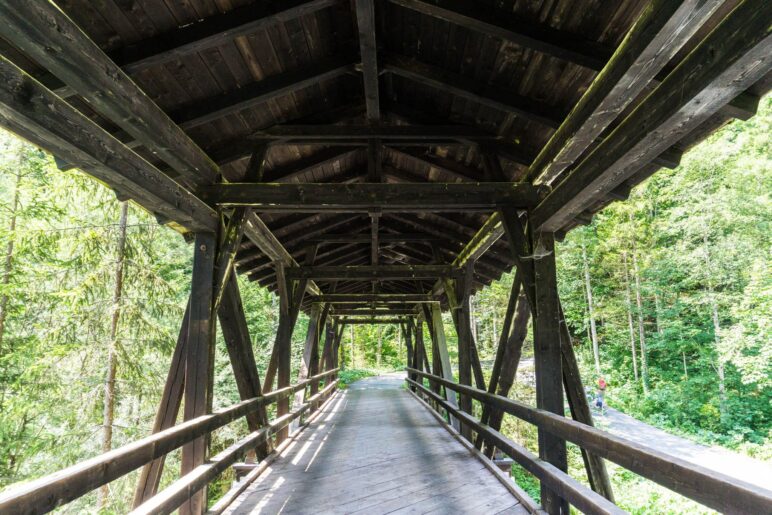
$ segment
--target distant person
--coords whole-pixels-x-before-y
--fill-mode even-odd
[[[607,384],[604,378],[600,377],[598,381],[598,389],[596,399],[596,406],[599,410],[603,411],[604,407],[605,396],[605,392]]]

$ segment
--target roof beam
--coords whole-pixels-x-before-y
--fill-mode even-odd
[[[285,272],[286,277],[293,279],[313,279],[329,281],[352,280],[370,281],[434,279],[440,277],[451,277],[457,275],[458,270],[453,267],[444,265],[380,265],[378,266],[310,266],[287,268]]]
[[[345,55],[322,60],[305,66],[300,69],[268,77],[259,81],[247,84],[229,92],[197,101],[191,105],[185,106],[170,112],[169,116],[184,129],[188,130],[224,117],[230,114],[253,107],[317,84],[355,71],[354,61],[351,56]]]
[[[219,223],[216,212],[196,197],[132,151],[92,121],[0,55],[0,124],[36,145],[72,163],[113,189],[120,200],[131,199],[163,221],[172,221],[190,231],[215,231]]]
[[[390,324],[394,324],[398,325],[406,322],[407,317],[397,318],[362,318],[340,317],[336,317],[332,315],[340,325],[346,325],[383,324],[381,325]]]
[[[374,0],[354,0],[359,38],[359,43],[362,67],[364,87],[367,118],[369,122],[376,123],[380,121],[379,93],[379,76],[378,72]]]
[[[437,302],[438,299],[428,294],[396,294],[378,293],[376,294],[325,294],[309,297],[310,302],[316,302],[336,304],[360,302],[365,303],[422,303]]]
[[[390,126],[368,125],[277,125],[268,129],[255,132],[251,138],[294,144],[306,142],[317,143],[335,143],[339,141],[358,141],[365,144],[375,138],[392,141],[419,142],[423,144],[457,141],[496,140],[500,137],[471,126],[458,126],[454,125],[436,126],[404,126],[398,125]]]
[[[284,0],[280,2],[253,2],[225,13],[208,17],[124,47],[109,55],[130,74],[146,68],[166,63],[197,52],[220,45],[241,36],[246,36],[268,27],[295,19],[341,3],[340,0]]]
[[[565,117],[565,113],[554,107],[535,99],[524,97],[514,93],[510,90],[487,84],[419,61],[415,59],[390,53],[384,60],[382,68],[386,71],[410,80],[501,111],[511,113],[519,117],[554,128],[558,127]]]
[[[636,98],[721,4],[721,0],[702,1],[698,0],[662,0],[649,3],[608,63],[555,134],[550,139],[530,167],[527,177],[529,181],[536,180],[549,184],[580,157],[622,111]]]
[[[523,20],[503,10],[491,8],[485,5],[457,0],[389,0],[394,4],[494,37],[510,41],[520,46],[527,48],[595,70],[600,70],[611,55],[611,51],[603,45],[542,25]]]
[[[52,2],[0,2],[0,35],[63,80],[88,101],[94,109],[118,125],[166,163],[189,185],[198,185],[214,182],[219,174],[218,167],[117,65],[69,18]]]
[[[315,238],[311,238],[307,241],[310,243],[326,244],[333,243],[369,243],[371,240],[371,236],[367,234],[328,234]],[[378,239],[383,243],[410,242],[422,242],[431,243],[440,239],[428,234],[414,233],[397,234],[381,233]]]
[[[229,206],[249,206],[262,211],[297,211],[368,212],[379,210],[383,212],[450,211],[490,211],[503,204],[524,207],[536,205],[541,197],[539,190],[530,185],[505,182],[491,183],[428,183],[359,183],[349,184],[327,183],[284,184],[268,183],[224,183],[200,189],[200,193],[203,199],[215,204]]]
[[[361,309],[337,309],[333,311],[333,314],[337,316],[366,316],[370,317],[385,316],[403,316],[418,315],[416,308],[410,308],[400,309],[396,308],[384,309],[371,309],[363,308]]]
[[[544,231],[558,231],[590,205],[647,164],[651,158],[696,128],[738,94],[766,75],[772,67],[772,36],[769,31],[768,22],[772,17],[772,3],[764,0],[746,0],[733,10],[629,116],[555,188],[549,196],[534,210],[531,221],[536,229]]]

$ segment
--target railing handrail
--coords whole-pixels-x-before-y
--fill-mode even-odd
[[[295,385],[282,388],[261,396],[248,399],[226,408],[190,420],[74,465],[18,486],[0,494],[0,512],[44,513],[71,501],[140,467],[174,450],[239,418],[255,411],[262,405],[270,404],[338,371],[338,367],[313,376]]]
[[[257,446],[264,442],[272,435],[306,412],[313,404],[338,386],[333,382],[328,385],[297,408],[273,421],[268,425],[248,435],[210,459],[205,463],[179,479],[132,511],[131,515],[167,514],[172,512],[194,493],[198,491],[205,486],[231,464],[246,450]]]
[[[508,413],[620,465],[625,468],[717,511],[739,513],[767,513],[772,505],[772,491],[745,482],[657,450],[553,413],[533,407],[517,401],[479,389],[449,381],[441,377],[412,368],[406,368],[407,371],[436,382],[461,394],[465,394],[504,412]]]
[[[431,391],[420,383],[408,378],[407,382],[414,385],[426,395],[442,406],[462,423],[483,434],[499,448],[514,459],[527,470],[533,474],[546,486],[585,513],[596,515],[621,515],[627,513],[611,502],[548,462],[539,458],[522,446],[507,438],[499,432],[491,428],[464,411],[452,405],[439,395]]]

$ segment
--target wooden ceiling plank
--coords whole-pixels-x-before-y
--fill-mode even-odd
[[[510,41],[520,46],[527,48],[595,70],[601,70],[612,52],[602,45],[550,27],[523,20],[502,10],[487,8],[481,4],[455,0],[389,0],[396,5],[464,27],[486,35]]]
[[[536,122],[552,128],[557,128],[565,118],[565,113],[554,107],[537,100],[521,96],[509,90],[478,81],[419,61],[415,59],[395,54],[389,54],[383,60],[383,70],[451,94],[501,111],[510,113],[527,120]]]
[[[89,102],[94,109],[115,123],[164,161],[190,186],[214,182],[219,174],[219,168],[125,73],[52,2],[0,2],[0,36],[11,42],[64,81]]]
[[[172,111],[169,116],[184,129],[188,130],[224,117],[242,110],[248,109],[317,84],[355,71],[353,57],[346,55],[321,60],[296,70],[269,77],[240,87],[226,93],[196,101],[192,104]]]
[[[772,3],[764,0],[746,0],[728,14],[725,18],[684,60],[601,144],[581,162],[572,171],[533,212],[531,221],[537,229],[544,231],[556,231],[561,229],[577,215],[651,161],[653,157],[697,127],[731,100],[769,72],[772,67],[772,36],[769,29],[769,21],[772,17]]]

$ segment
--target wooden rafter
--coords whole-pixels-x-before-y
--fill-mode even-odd
[[[537,178],[546,183],[550,183],[575,161],[592,144],[627,105],[634,100],[665,66],[671,58],[694,34],[722,2],[717,0],[707,2],[670,0],[650,3],[646,8],[606,66],[559,129],[544,147],[531,166],[527,178],[532,181]]]
[[[140,157],[85,116],[3,57],[0,57],[0,123],[38,146],[48,149],[69,162],[74,163],[113,189],[121,200],[132,199],[164,221],[171,221],[191,231],[207,230],[212,231],[216,229],[218,221],[216,213],[186,189],[175,182],[155,167]]]
[[[761,0],[748,0],[737,7],[684,60],[599,146],[580,163],[573,170],[533,212],[533,224],[541,230],[559,230],[596,200],[598,195],[613,189],[651,160],[657,154],[701,124],[738,94],[768,73],[772,67],[772,38],[768,30],[768,21],[772,16],[772,4]]]

